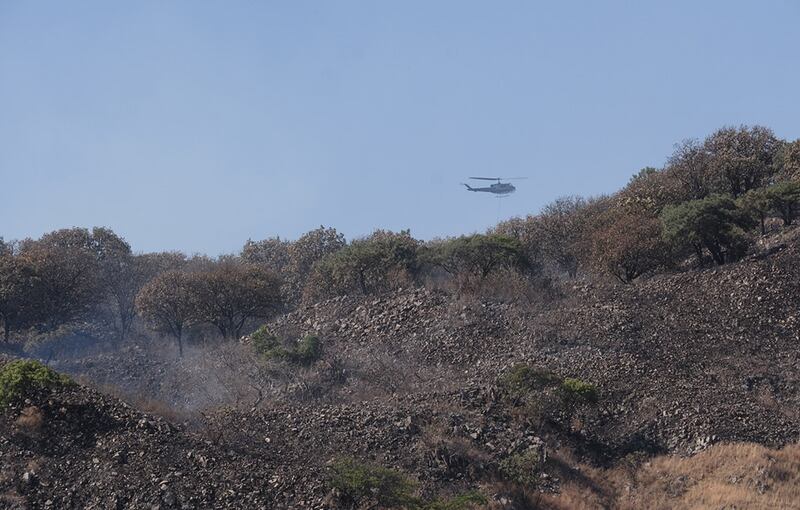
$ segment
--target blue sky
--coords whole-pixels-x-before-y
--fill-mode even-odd
[[[335,226],[350,239],[379,228],[408,229],[421,238],[481,231],[503,217],[532,213],[559,195],[613,192],[643,165],[661,166],[677,140],[704,136],[724,124],[764,124],[786,139],[800,138],[800,3],[789,1],[739,2],[478,2],[456,1],[351,2],[155,1],[120,2],[4,0],[0,2],[0,235],[8,239],[36,236],[59,227],[105,225],[120,233],[139,251],[173,249],[214,254],[239,250],[244,241],[278,235],[291,239],[321,224]],[[458,184],[471,175],[527,175],[515,195],[503,200],[467,192]]]

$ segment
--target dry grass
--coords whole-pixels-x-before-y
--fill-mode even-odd
[[[607,470],[581,466],[576,469],[566,468],[562,474],[561,494],[543,496],[538,500],[539,507],[556,510],[567,509],[581,510],[611,508],[623,510],[644,509],[662,510],[673,509],[800,509],[800,445],[794,444],[775,450],[751,443],[718,444],[692,457],[661,456],[641,464],[623,465]]]
[[[41,410],[35,406],[29,406],[22,409],[19,417],[15,420],[14,424],[17,430],[25,434],[32,435],[38,435],[42,428],[44,421],[44,416]]]

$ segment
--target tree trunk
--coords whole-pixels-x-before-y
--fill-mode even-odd
[[[364,270],[362,269],[358,271],[358,279],[360,288],[363,295],[367,295],[366,283],[365,282]]]
[[[698,263],[700,267],[704,267],[704,263],[703,252],[702,246],[696,244],[692,247],[694,247],[695,253],[698,260]]]
[[[178,330],[178,335],[177,333],[176,340],[178,345],[179,351],[179,357],[183,358],[183,353],[182,334],[182,330]]]
[[[717,245],[712,246],[708,246],[709,251],[711,254],[712,258],[716,264],[721,266],[725,264],[725,254],[721,246]]]

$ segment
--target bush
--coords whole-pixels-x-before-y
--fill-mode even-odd
[[[301,365],[310,365],[322,357],[322,344],[319,338],[313,335],[308,335],[299,340],[293,348],[286,348],[277,337],[270,332],[266,326],[262,326],[257,331],[250,335],[254,349],[258,355],[265,359],[276,360],[285,360],[291,363]]]
[[[398,508],[419,508],[419,500],[412,495],[416,485],[404,475],[396,470],[371,465],[359,462],[353,459],[345,459],[335,462],[332,466],[331,486],[339,491],[344,498],[356,504],[362,501],[375,500],[381,507]]]
[[[317,336],[311,335],[307,335],[299,341],[297,345],[290,355],[293,362],[306,365],[310,364],[320,359],[322,352],[322,347],[321,342]]]
[[[330,481],[331,486],[339,491],[343,498],[356,505],[369,501],[374,502],[381,508],[402,508],[410,510],[463,510],[486,504],[487,499],[476,490],[450,498],[425,501],[413,495],[417,485],[399,471],[363,463],[353,459],[344,459],[336,462],[331,466],[332,475]]]
[[[273,335],[266,326],[262,326],[250,335],[250,339],[253,343],[253,348],[259,356],[269,359],[280,358],[284,356],[282,353],[286,351],[281,344],[277,336]]]
[[[500,378],[500,385],[507,391],[514,396],[521,397],[533,391],[539,391],[559,384],[562,380],[555,374],[546,370],[533,367],[526,364],[518,364],[513,367]]]
[[[0,370],[0,407],[4,407],[9,404],[42,390],[62,387],[73,383],[69,378],[54,371],[48,367],[35,360],[18,360],[7,363]]]
[[[510,456],[500,462],[499,468],[501,473],[509,480],[521,485],[530,486],[537,483],[544,459],[543,460],[538,450],[532,448],[521,453]]]
[[[560,387],[562,394],[562,398],[568,403],[576,404],[577,403],[594,403],[598,401],[599,396],[597,388],[594,385],[575,378],[565,378],[562,382]]]

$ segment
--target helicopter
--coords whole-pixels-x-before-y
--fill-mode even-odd
[[[488,187],[472,187],[465,183],[461,183],[470,191],[477,192],[486,192],[498,195],[498,198],[508,195],[514,192],[517,189],[510,183],[501,182],[501,180],[513,180],[526,179],[526,177],[510,177],[512,178],[495,177],[491,178],[487,177],[470,177],[468,179],[479,180],[497,181]]]

